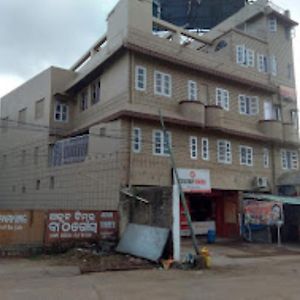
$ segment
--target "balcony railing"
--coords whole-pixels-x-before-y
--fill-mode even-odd
[[[55,143],[52,150],[52,155],[51,166],[59,166],[69,164],[76,163],[84,161],[86,157],[88,152],[88,148],[89,136],[87,135],[83,135],[77,137],[61,140]]]

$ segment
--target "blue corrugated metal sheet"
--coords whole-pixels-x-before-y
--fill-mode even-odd
[[[117,252],[129,254],[146,259],[157,262],[161,257],[165,248],[169,234],[169,229],[164,228],[152,227],[143,225],[133,224],[129,224],[126,229],[118,245]]]

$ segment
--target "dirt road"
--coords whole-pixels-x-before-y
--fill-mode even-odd
[[[160,299],[165,300],[188,299],[237,300],[270,299],[275,300],[280,299],[285,300],[300,299],[300,255],[293,254],[264,257],[249,257],[229,258],[222,263],[221,258],[212,270],[206,271],[180,271],[172,270],[168,271],[160,270],[117,272],[97,273],[86,275],[80,275],[77,267],[48,265],[47,261],[16,259],[0,259],[0,300],[7,300],[58,300],[62,299],[67,300],[81,299],[90,300],[120,300],[124,299],[137,300]]]

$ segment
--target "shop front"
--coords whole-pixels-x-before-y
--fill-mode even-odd
[[[179,176],[190,213],[194,230],[196,235],[206,235],[210,229],[216,232],[217,237],[228,238],[235,238],[239,237],[240,230],[239,219],[239,195],[237,191],[228,191],[211,189],[210,182],[210,174],[208,170],[200,170],[178,169]],[[181,236],[190,236],[190,232],[182,204],[180,206],[180,230]]]
[[[227,191],[213,190],[210,194],[196,193],[190,194],[186,194],[186,197],[192,220],[192,222],[196,235],[206,235],[209,229],[216,231],[217,237],[228,238],[237,238],[239,235],[239,209],[238,192],[232,191]],[[190,233],[182,205],[180,209],[181,232],[181,236],[189,236]]]

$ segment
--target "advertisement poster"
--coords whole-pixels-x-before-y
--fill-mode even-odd
[[[283,208],[282,203],[278,202],[257,201],[253,200],[245,200],[244,203],[244,216],[245,224],[266,225],[275,225],[279,222],[283,221]]]
[[[116,238],[118,233],[118,216],[117,212],[111,211],[78,211],[65,210],[61,211],[50,211],[47,216],[46,241],[50,243],[57,241],[80,240],[85,239]]]

